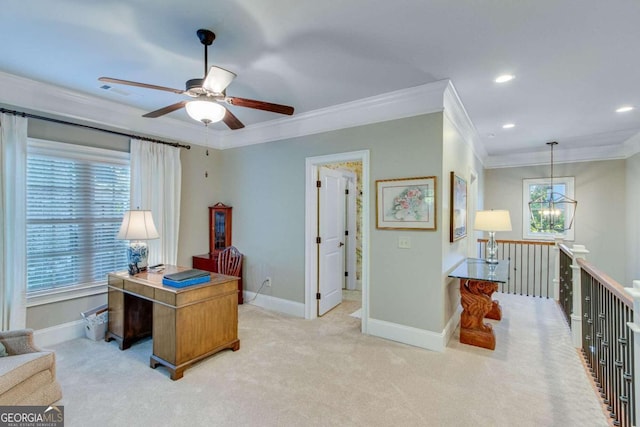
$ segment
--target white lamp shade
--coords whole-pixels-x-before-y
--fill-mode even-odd
[[[226,108],[212,100],[198,99],[187,102],[186,109],[189,116],[195,120],[205,123],[212,123],[217,122],[223,119],[226,113]]]
[[[132,210],[126,212],[117,236],[118,239],[131,240],[146,240],[160,238],[153,220],[151,211],[145,210]]]
[[[213,93],[222,94],[226,88],[232,81],[236,76],[236,74],[222,68],[216,66],[212,66],[209,71],[203,83],[203,88]]]
[[[484,211],[477,211],[475,216],[474,229],[481,231],[511,231],[512,227],[510,219],[509,211],[505,210],[488,210]]]

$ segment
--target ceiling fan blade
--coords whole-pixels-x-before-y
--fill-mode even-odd
[[[232,130],[240,129],[244,127],[244,125],[232,112],[227,109],[225,115],[223,119],[224,123]]]
[[[143,115],[143,117],[150,118],[156,118],[161,116],[172,112],[184,107],[189,101],[185,100],[165,107],[148,113]]]
[[[262,101],[248,99],[244,98],[232,97],[226,97],[225,100],[228,103],[232,105],[256,109],[289,115],[292,115],[294,111],[294,107],[283,105],[270,103]]]
[[[207,91],[220,94],[224,92],[224,91],[236,76],[236,74],[220,67],[212,66],[207,74],[202,86]]]
[[[107,77],[101,77],[97,80],[104,82],[120,84],[145,88],[164,91],[171,92],[179,94],[183,94],[184,92],[183,90],[175,89],[166,87],[137,82]]]

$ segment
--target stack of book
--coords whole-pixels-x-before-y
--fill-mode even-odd
[[[176,273],[164,275],[162,281],[163,285],[179,288],[207,282],[211,281],[210,280],[210,273],[206,271],[196,269],[192,269]]]

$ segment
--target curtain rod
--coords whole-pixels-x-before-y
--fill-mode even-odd
[[[0,108],[0,113],[4,113],[46,121],[89,129],[107,133],[122,136],[128,137],[161,144],[169,145],[174,147],[190,149],[191,145],[185,145],[174,142],[169,142],[153,138],[141,136],[133,134],[115,131],[97,127],[61,120],[13,110],[9,110],[4,108]]]

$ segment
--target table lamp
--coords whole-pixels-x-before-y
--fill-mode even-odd
[[[511,231],[512,229],[510,218],[509,211],[505,210],[486,210],[476,212],[474,228],[476,230],[489,232],[489,238],[486,249],[487,255],[486,262],[490,264],[497,264],[498,262],[497,254],[498,250],[498,246],[495,237],[495,231]]]
[[[159,235],[154,224],[151,211],[147,210],[130,210],[125,213],[117,238],[125,240],[130,240],[130,244],[127,250],[128,266],[129,275],[134,275],[147,269],[148,249],[147,243],[143,240],[157,239]]]

